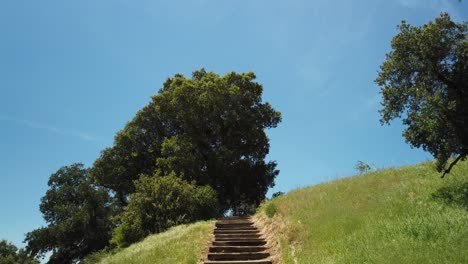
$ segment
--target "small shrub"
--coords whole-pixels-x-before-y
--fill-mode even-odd
[[[135,181],[136,192],[130,195],[130,200],[128,205],[119,217],[121,224],[113,230],[113,236],[110,242],[120,248],[124,248],[135,242],[139,241],[150,234],[162,232],[175,225],[190,223],[199,220],[205,220],[215,217],[218,211],[218,202],[215,191],[210,186],[196,186],[183,180],[172,174],[168,176],[142,176],[139,180]]]
[[[460,185],[442,187],[432,194],[433,199],[442,201],[450,205],[455,205],[465,207],[463,208],[468,209],[468,182]]]
[[[370,165],[365,163],[362,161],[357,161],[356,166],[355,164],[355,169],[358,170],[359,174],[363,174],[371,170],[371,169]]]
[[[277,211],[277,207],[276,206],[274,203],[268,203],[265,208],[265,212],[268,217],[271,218],[275,215]]]
[[[285,192],[279,191],[272,194],[272,199],[276,198],[285,194],[283,193]]]
[[[127,247],[131,244],[138,241],[147,235],[144,231],[144,227],[141,226],[141,221],[137,221],[133,223],[129,223],[128,221],[125,221],[115,228],[112,233],[112,239],[110,240],[111,244],[115,245],[119,248],[123,248]]]

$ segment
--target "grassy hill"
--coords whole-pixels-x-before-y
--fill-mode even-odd
[[[188,225],[182,225],[174,227],[165,232],[149,236],[142,241],[122,250],[114,254],[106,253],[98,253],[87,258],[85,262],[87,264],[93,263],[108,264],[140,264],[171,263],[190,264],[198,262],[211,239],[210,235],[214,226],[214,222],[208,221],[206,222],[199,222]]]
[[[263,223],[268,234],[279,241],[278,251],[284,263],[464,263],[468,263],[468,161],[456,166],[451,174],[440,180],[440,175],[434,171],[432,163],[423,163],[412,166],[382,170],[293,191],[262,205],[255,217]],[[116,264],[131,263],[197,263],[206,248],[213,228],[213,222],[201,222],[193,224],[175,227],[164,233],[153,235],[115,254],[95,255],[93,260],[86,263]],[[274,216],[268,218],[267,213]]]
[[[455,166],[453,173],[440,180],[440,175],[434,171],[432,163],[426,163],[395,169],[387,169],[356,176],[297,190],[281,196],[262,206],[258,217],[264,220],[266,227],[280,242],[279,250],[285,263],[468,263],[468,161]],[[277,213],[271,218],[265,216],[267,211],[270,215]]]

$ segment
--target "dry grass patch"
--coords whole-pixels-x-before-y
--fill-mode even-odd
[[[182,225],[174,227],[165,232],[149,236],[141,242],[134,244],[114,254],[106,253],[95,257],[95,260],[85,262],[88,263],[111,264],[147,264],[164,263],[196,264],[203,258],[203,254],[207,244],[211,239],[211,235],[214,225],[214,221],[205,221],[187,225]]]

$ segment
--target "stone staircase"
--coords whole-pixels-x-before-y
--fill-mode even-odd
[[[217,220],[214,231],[214,240],[209,248],[207,259],[204,263],[207,264],[226,264],[230,263],[243,264],[272,264],[272,261],[269,259],[270,255],[267,251],[266,242],[261,236],[260,232],[258,230],[253,224],[249,217],[226,217]]]

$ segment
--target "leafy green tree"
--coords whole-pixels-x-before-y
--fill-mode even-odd
[[[153,171],[160,175],[167,175],[173,172],[180,177],[189,182],[195,181],[198,186],[209,185],[216,190],[220,203],[220,212],[241,207],[257,206],[264,198],[267,190],[274,185],[274,179],[279,172],[276,168],[276,162],[266,162],[265,158],[269,151],[269,140],[264,129],[275,128],[281,120],[281,114],[274,110],[270,104],[262,102],[263,86],[254,81],[255,77],[253,73],[239,73],[232,72],[222,76],[203,70],[193,72],[192,78],[186,78],[180,74],[168,79],[158,93],[117,136],[113,147],[104,151],[101,157],[94,164],[92,175],[101,184],[113,190],[124,205],[128,195],[134,191],[133,181],[143,174],[153,175]]]
[[[48,182],[49,189],[41,200],[40,209],[48,226],[40,228],[26,234],[25,242],[27,242],[26,250],[33,256],[43,257],[48,252],[52,253],[48,263],[74,263],[81,259],[88,254],[104,248],[110,239],[112,227],[110,221],[111,208],[109,206],[110,197],[104,188],[96,186],[89,178],[89,169],[85,169],[82,164],[75,164],[60,168],[56,173],[52,174]]]
[[[27,255],[26,251],[22,249],[18,249],[16,246],[9,242],[5,240],[1,240],[0,243],[0,264],[39,264],[39,261],[32,257]]]
[[[392,51],[388,53],[385,61],[382,65],[376,83],[380,86],[383,99],[381,112],[381,124],[388,124],[393,119],[403,117],[403,122],[407,127],[403,133],[406,140],[412,147],[421,147],[432,154],[437,160],[437,170],[443,173],[442,178],[461,159],[465,159],[468,153],[468,22],[458,23],[454,22],[446,12],[439,17],[423,26],[412,26],[404,21],[398,27],[400,31],[392,40]],[[451,157],[455,157],[454,161],[449,165],[447,163]]]
[[[274,110],[269,103],[262,103],[261,98],[263,87],[254,81],[255,77],[254,73],[247,73],[239,74],[232,72],[221,77],[213,72],[207,73],[204,69],[194,72],[191,79],[178,75],[166,81],[159,94],[153,97],[153,101],[164,120],[170,120],[170,129],[176,133],[164,140],[161,153],[162,157],[157,159],[157,169],[166,174],[174,172],[189,181],[195,180],[200,185],[208,184],[216,190],[223,210],[232,209],[249,204],[258,205],[264,198],[267,190],[274,185],[274,178],[278,173],[275,162],[265,162],[265,158],[269,151],[269,140],[265,133],[265,129],[277,126],[281,119],[280,113]]]
[[[102,151],[100,157],[95,161],[91,171],[91,176],[101,185],[111,190],[115,193],[116,201],[120,208],[127,204],[127,195],[135,191],[133,181],[139,178],[140,174],[146,174],[150,175],[154,172],[156,164],[156,159],[161,156],[161,146],[164,139],[169,132],[165,128],[165,123],[160,117],[156,109],[154,102],[150,102],[149,104],[139,111],[133,119],[127,124],[123,130],[119,131],[115,137],[113,146]]]
[[[161,232],[172,226],[193,222],[197,220],[202,220],[209,219],[217,215],[218,203],[215,190],[208,186],[202,186],[198,187],[183,180],[173,174],[168,176],[152,176],[154,177],[144,176],[140,177],[135,183],[136,192],[130,195],[130,200],[124,211],[120,217],[121,223],[114,231],[112,242],[119,247],[125,247],[132,243],[140,240],[150,234]]]

